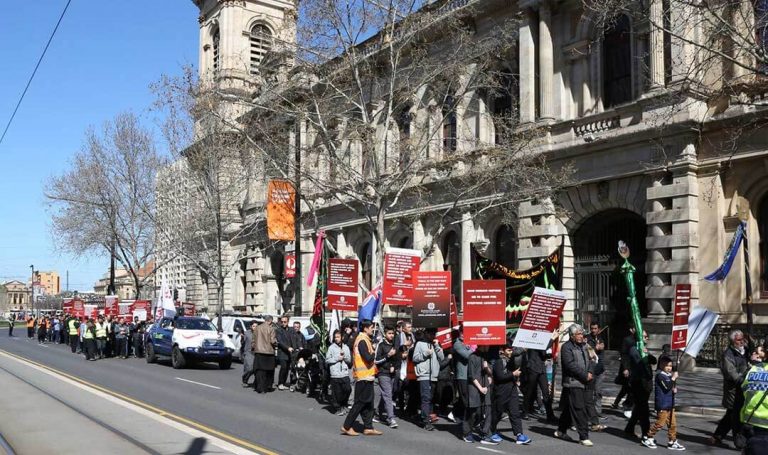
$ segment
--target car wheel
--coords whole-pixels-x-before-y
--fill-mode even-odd
[[[174,346],[172,353],[172,367],[175,369],[183,369],[186,363],[185,359],[183,354],[177,346]]]
[[[156,362],[157,361],[157,357],[155,354],[153,345],[150,343],[148,343],[145,349],[145,359],[147,363],[151,364]]]
[[[227,370],[231,368],[232,361],[232,357],[227,357],[229,358],[219,361],[219,365],[220,369],[225,370]]]

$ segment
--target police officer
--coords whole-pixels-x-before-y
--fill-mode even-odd
[[[765,397],[768,393],[768,364],[758,363],[748,371],[745,379],[742,384],[742,389],[744,396],[744,404],[740,412],[740,419],[741,423],[752,428],[743,453],[747,455],[762,455],[768,453],[766,449],[768,445],[768,401]]]
[[[99,316],[98,321],[95,325],[96,339],[96,347],[98,355],[98,358],[104,358],[105,356],[107,338],[109,331],[109,322],[105,321],[103,316]]]
[[[75,353],[77,350],[79,338],[78,335],[78,319],[74,317],[70,317],[67,322],[67,329],[69,337],[69,341],[72,353]]]

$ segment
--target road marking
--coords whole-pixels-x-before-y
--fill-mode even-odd
[[[219,390],[222,388],[214,386],[186,379],[177,377],[175,377],[175,379],[186,382],[194,384]]]
[[[263,455],[278,455],[278,453],[189,419],[169,412],[148,403],[141,401],[92,383],[54,368],[39,363],[27,358],[0,349],[0,355],[8,357],[22,363],[27,363],[30,367],[59,378],[61,380],[81,388],[110,401],[120,404],[139,413],[197,437],[206,436],[216,445],[233,453],[252,453],[242,450],[246,448]]]
[[[478,446],[477,449],[481,450],[490,451],[490,452],[504,454],[505,452],[499,450],[483,447]]]

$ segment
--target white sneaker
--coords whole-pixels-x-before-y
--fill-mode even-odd
[[[680,444],[679,444],[677,440],[676,440],[669,443],[668,442],[667,448],[670,450],[681,451],[685,451],[686,449],[685,447]]]
[[[656,449],[658,447],[657,446],[654,439],[650,438],[644,436],[641,441],[641,444],[648,448],[652,449]]]
[[[632,416],[632,411],[630,410],[626,410],[628,411],[624,411],[623,415],[624,413],[625,418],[630,419]]]
[[[593,447],[594,445],[592,441],[588,439],[584,439],[586,440],[581,440],[580,439],[579,444],[586,447]]]
[[[456,420],[452,412],[450,412],[446,417],[446,419],[453,423],[456,423]]]

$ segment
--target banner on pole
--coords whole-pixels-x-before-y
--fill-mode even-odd
[[[74,307],[73,304],[73,300],[71,299],[67,299],[62,302],[62,311],[66,314],[73,314]]]
[[[565,294],[561,291],[536,287],[515,338],[513,345],[521,348],[541,350],[546,350],[552,336],[553,331],[559,326],[561,316],[566,300]]]
[[[359,302],[358,281],[358,261],[354,259],[329,258],[328,275],[327,300],[329,310],[336,310],[357,311]]]
[[[675,291],[674,307],[673,320],[672,335],[671,350],[681,350],[686,348],[688,335],[688,323],[690,310],[691,284],[675,284]]]
[[[119,305],[118,296],[105,296],[105,306],[104,313],[105,317],[114,317],[118,316],[119,312]]]
[[[296,274],[296,258],[295,254],[291,253],[285,255],[284,275],[285,278],[295,278]]]
[[[451,271],[421,271],[415,270],[413,274],[413,299],[412,320],[413,326],[421,328],[437,328],[449,326],[451,322],[450,316],[451,310]]]
[[[73,310],[72,309],[73,313],[77,318],[83,318],[85,315],[84,301],[83,301],[79,299],[74,299],[72,300]]]
[[[413,272],[419,269],[421,258],[421,253],[419,250],[396,248],[389,248],[385,254],[382,299],[383,305],[404,305],[411,306],[413,302]]]
[[[98,313],[98,306],[93,304],[85,304],[84,307],[84,314],[86,318],[93,318],[97,317]]]
[[[464,333],[464,339],[466,344],[489,345],[500,345],[505,343],[506,337],[506,280],[463,280]]]
[[[271,180],[268,185],[267,206],[267,223],[268,237],[270,240],[295,241],[295,190],[291,182],[284,180]]]

